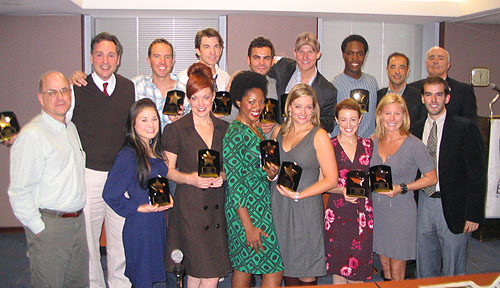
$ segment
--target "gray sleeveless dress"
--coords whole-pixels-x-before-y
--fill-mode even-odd
[[[320,195],[303,199],[296,203],[293,199],[282,196],[276,189],[276,182],[273,182],[271,189],[271,204],[275,227],[284,267],[284,276],[293,277],[313,277],[326,275],[326,269],[323,236],[323,207],[322,196]],[[295,161],[303,170],[298,189],[299,192],[318,181],[320,167],[317,160],[316,153],[314,146],[314,136],[320,127],[315,127],[306,135],[302,141],[289,151],[285,152],[281,144],[283,139],[281,135],[278,135],[277,140],[280,144],[280,161]]]

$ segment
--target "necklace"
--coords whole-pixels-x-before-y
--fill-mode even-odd
[[[246,126],[257,136],[262,140],[265,140],[265,137],[260,133],[255,124],[255,123],[251,125],[242,120],[240,116],[237,116],[236,120],[240,122]]]

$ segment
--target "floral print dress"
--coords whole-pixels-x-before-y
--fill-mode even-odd
[[[349,280],[356,281],[363,281],[371,278],[373,257],[372,255],[373,239],[373,210],[371,198],[359,198],[355,204],[345,201],[344,196],[340,194],[330,194],[324,218],[324,236],[326,267],[328,274],[333,274],[341,276]],[[370,159],[372,153],[373,145],[371,140],[358,137],[357,145],[354,159],[354,163],[350,160],[338,141],[337,136],[331,140],[335,153],[339,173],[338,186],[343,188],[346,184],[346,174],[351,170],[360,170],[368,172]]]

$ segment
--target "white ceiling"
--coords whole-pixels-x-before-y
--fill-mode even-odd
[[[230,14],[249,14],[311,16],[327,19],[355,19],[359,21],[380,21],[406,23],[453,22],[460,22],[490,24],[500,24],[500,0],[450,0],[446,1],[414,0],[352,0],[348,1],[332,0],[314,0],[313,5],[306,6],[304,0],[254,0],[250,1],[218,0],[207,1],[202,0],[92,0],[0,0],[0,14],[82,14],[94,16],[121,17],[128,16],[173,17],[211,17]]]

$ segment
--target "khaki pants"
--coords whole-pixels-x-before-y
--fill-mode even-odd
[[[75,287],[89,287],[88,260],[88,252],[85,228],[85,223],[83,214],[75,218],[61,218],[45,214],[41,216],[45,224],[45,228],[38,237],[25,227],[28,249],[28,256],[30,260],[31,282],[33,287],[48,287],[52,288]]]

